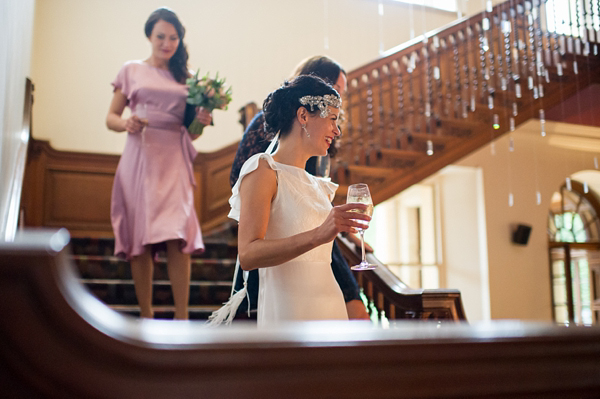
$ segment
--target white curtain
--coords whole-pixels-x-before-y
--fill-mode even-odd
[[[12,240],[16,231],[17,225],[22,183],[28,139],[28,131],[22,131],[25,83],[30,71],[34,10],[35,0],[1,0],[0,5],[0,240]]]

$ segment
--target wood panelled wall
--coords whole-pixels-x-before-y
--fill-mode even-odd
[[[114,176],[120,156],[60,151],[53,149],[47,141],[31,140],[29,149],[23,189],[21,220],[26,227],[66,227],[74,237],[109,237],[113,235],[110,220],[110,201]],[[194,193],[196,210],[204,233],[226,222],[229,208],[228,200],[230,196],[229,175],[237,147],[236,143],[212,153],[199,153],[194,163],[194,170],[197,186]]]

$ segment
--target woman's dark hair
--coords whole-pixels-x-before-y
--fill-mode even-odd
[[[304,60],[297,66],[293,76],[296,77],[302,75],[312,75],[317,76],[333,86],[339,78],[340,72],[346,75],[346,71],[342,68],[340,64],[326,56],[314,56]]]
[[[303,106],[300,102],[300,98],[308,95],[315,96],[322,96],[327,94],[331,94],[339,97],[338,92],[330,85],[320,78],[312,75],[300,75],[292,80],[284,82],[282,86],[268,95],[263,104],[263,110],[265,121],[265,131],[272,136],[279,131],[282,138],[290,133],[298,108],[302,107],[306,108],[309,113],[314,114],[320,113],[320,109],[316,106],[312,112],[310,106]]]
[[[183,41],[185,34],[185,29],[174,12],[167,8],[162,7],[155,10],[148,18],[144,28],[146,37],[150,38],[153,29],[155,25],[160,19],[173,25],[180,39],[178,47],[169,61],[169,69],[176,81],[180,83],[184,83],[189,74],[187,67],[188,53]]]

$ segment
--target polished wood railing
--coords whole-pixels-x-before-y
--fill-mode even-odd
[[[3,397],[28,398],[257,398],[274,397],[297,398],[333,397],[356,398],[597,398],[600,391],[600,328],[563,327],[508,321],[469,326],[465,324],[392,322],[386,330],[364,322],[320,322],[292,324],[264,330],[248,325],[234,327],[206,328],[201,322],[141,320],[118,314],[99,302],[81,285],[69,256],[67,232],[23,233],[16,242],[0,242],[0,385]]]
[[[372,319],[377,321],[401,319],[441,320],[448,321],[465,322],[466,318],[459,290],[451,289],[412,289],[404,283],[384,264],[373,254],[367,253],[367,259],[369,263],[378,265],[376,269],[368,271],[355,272],[358,284],[367,300],[367,309]],[[344,238],[338,237],[338,243],[345,258],[349,264],[358,264],[361,259],[354,245]]]

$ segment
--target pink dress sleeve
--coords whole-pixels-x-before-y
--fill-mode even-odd
[[[129,61],[123,65],[120,70],[115,79],[112,83],[114,90],[119,89],[129,100],[131,95],[131,88],[130,75],[129,71],[131,70]]]

